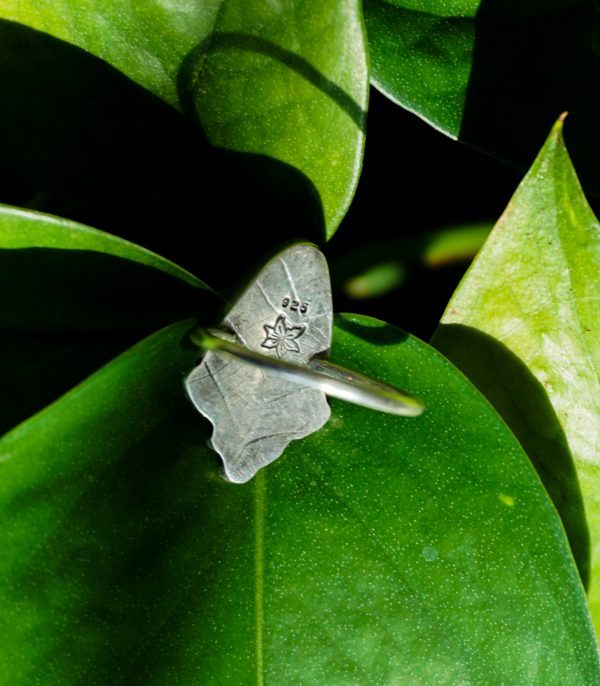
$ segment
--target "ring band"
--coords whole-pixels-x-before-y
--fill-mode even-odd
[[[328,395],[368,408],[400,416],[418,416],[424,411],[424,405],[420,400],[394,387],[380,382],[322,359],[314,358],[305,367],[252,351],[236,343],[211,334],[206,329],[196,328],[190,334],[192,342],[203,349],[229,354],[265,370],[271,371],[288,380],[320,391]]]

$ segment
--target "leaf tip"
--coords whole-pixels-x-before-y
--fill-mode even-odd
[[[563,133],[564,122],[569,113],[565,110],[557,119],[552,128],[545,144],[539,154],[537,159],[541,164],[544,159],[548,160],[552,157],[557,156],[562,159],[566,156],[569,164],[571,164],[565,144]],[[530,171],[536,174],[538,170],[535,162]]]
[[[565,120],[568,115],[568,111],[564,111],[557,119],[551,131],[551,138],[562,138],[563,127]]]

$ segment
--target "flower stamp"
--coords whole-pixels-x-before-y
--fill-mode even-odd
[[[274,325],[264,325],[264,329],[266,333],[266,337],[261,346],[268,349],[275,349],[278,357],[282,358],[287,352],[301,352],[297,340],[305,333],[306,325],[290,326],[284,314],[280,315],[277,319]]]

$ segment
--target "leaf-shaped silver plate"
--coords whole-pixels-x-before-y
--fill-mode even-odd
[[[213,424],[212,447],[221,455],[225,475],[232,482],[243,483],[252,478],[258,470],[278,458],[291,440],[302,438],[321,428],[329,420],[330,410],[324,393],[283,379],[279,375],[217,351],[209,350],[187,378],[185,384],[187,392],[194,405]],[[233,306],[221,325],[222,335],[254,351],[305,366],[316,355],[330,349],[333,317],[329,271],[325,258],[314,245],[300,243],[289,247],[270,260]]]

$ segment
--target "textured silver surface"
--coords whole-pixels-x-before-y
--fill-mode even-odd
[[[213,423],[212,445],[222,458],[225,475],[229,480],[240,483],[246,482],[262,467],[277,459],[291,440],[307,436],[325,424],[331,413],[323,392],[301,386],[295,382],[283,380],[277,374],[219,352],[208,351],[200,363],[186,379],[187,393],[198,410]],[[329,275],[326,261],[318,249],[309,244],[297,244],[280,253],[265,266],[256,279],[246,289],[225,318],[221,328],[231,331],[230,338],[251,350],[299,364],[305,364],[317,354],[329,350],[333,318]]]

